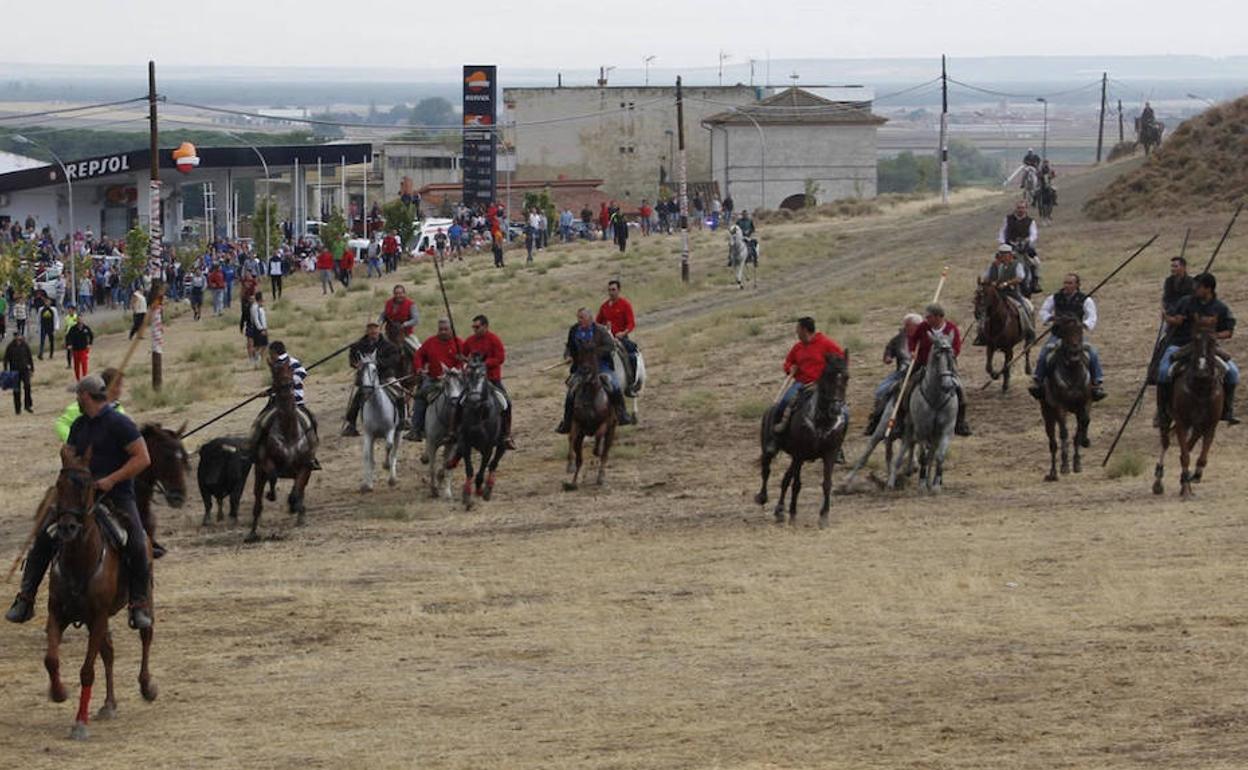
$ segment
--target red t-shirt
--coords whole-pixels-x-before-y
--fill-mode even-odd
[[[952,346],[955,358],[959,356],[962,344],[960,330],[953,322],[946,320],[942,328],[935,330],[925,321],[918,325],[908,341],[908,346],[913,355],[916,365],[925,365],[929,359],[932,343],[929,333],[935,331],[945,335],[952,335]]]
[[[343,252],[340,259],[340,268],[343,270],[349,270],[354,268],[355,254],[354,249],[347,247]]]
[[[319,253],[316,260],[316,269],[321,270],[332,270],[334,266],[333,262],[334,262],[332,253],[327,249]]]
[[[841,346],[821,332],[816,332],[809,342],[798,341],[791,349],[784,362],[784,372],[793,376],[796,382],[806,384],[818,381],[826,367],[825,357],[831,355],[845,358],[845,352]]]
[[[382,248],[384,254],[394,254],[398,251],[397,239],[393,236],[388,235],[384,238]]]
[[[409,321],[413,318],[413,310],[414,304],[412,298],[404,296],[401,300],[391,297],[385,304],[383,311],[385,318],[391,322],[397,324],[403,324]],[[410,335],[412,332],[412,328],[405,328],[405,333]]]
[[[596,318],[596,323],[609,326],[613,335],[627,334],[635,329],[635,315],[630,303],[625,298],[621,297],[614,302],[608,300],[601,305]]]
[[[420,347],[413,356],[414,369],[418,371],[427,366],[429,375],[436,379],[442,377],[445,369],[459,366],[458,355],[463,349],[463,341],[454,337],[446,340],[433,336],[423,342]]]
[[[505,360],[505,348],[500,338],[492,332],[487,331],[482,334],[474,334],[468,337],[463,343],[464,356],[481,355],[487,367],[487,379],[496,382],[501,380],[501,367]]]

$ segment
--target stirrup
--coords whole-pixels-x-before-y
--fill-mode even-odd
[[[35,606],[35,597],[19,592],[10,608],[6,614],[5,619],[15,623],[24,623],[33,618]],[[18,609],[24,609],[20,613]]]
[[[131,602],[129,606],[129,626],[134,629],[142,630],[151,628],[153,624],[153,619],[150,610],[150,602],[145,601],[143,602]]]

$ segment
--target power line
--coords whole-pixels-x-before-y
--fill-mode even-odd
[[[146,97],[137,97],[130,99],[66,108],[30,113],[6,115],[0,116],[0,121],[18,120],[76,112],[117,106],[146,100]]]
[[[1022,99],[1033,99],[1040,98],[1049,99],[1081,92],[1102,85],[1099,79],[1075,88],[1044,94],[1022,94],[1003,92],[963,82],[951,77],[949,82],[967,89],[985,94],[1007,98]]]

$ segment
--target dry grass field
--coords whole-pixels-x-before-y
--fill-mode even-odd
[[[1188,225],[1194,262],[1208,256],[1225,223],[1221,214],[1100,223],[1084,220],[1080,203],[1131,163],[1064,180],[1056,222],[1041,229],[1048,288],[1076,267],[1089,287],[1156,231],[1160,240],[1098,295],[1102,320],[1093,337],[1104,355],[1110,397],[1095,408],[1084,473],[1049,484],[1041,418],[1020,371],[1009,395],[983,384],[982,350],[967,346],[962,364],[976,436],[954,442],[942,496],[882,492],[869,483],[834,498],[830,529],[814,528],[820,495],[808,472],[796,527],[778,526],[750,500],[757,486],[757,419],[778,388],[795,316],[810,313],[852,352],[850,455],[859,451],[872,386],[886,371],[878,355],[904,312],[927,302],[943,264],[953,268],[945,297],[953,318],[968,327],[974,276],[989,261],[1006,194],[961,194],[946,211],[926,201],[893,202],[872,215],[767,224],[758,284],[739,291],[725,272],[723,235],[694,234],[692,286],[678,284],[678,238],[635,239],[624,257],[603,243],[549,249],[531,266],[492,270],[483,256],[447,270],[458,326],[483,309],[512,350],[505,374],[516,401],[518,452],[504,458],[494,500],[467,513],[450,501],[426,498],[415,447],[405,446],[400,487],[360,495],[360,443],[334,436],[349,380],[343,361],[315,370],[307,392],[327,431],[303,529],[272,506],[263,520],[264,543],[243,545],[244,528],[200,527],[196,493],[184,510],[157,509],[169,555],[158,564],[154,671],[161,698],[145,704],[137,694],[137,639],[118,622],[119,718],[94,724],[87,744],[66,740],[74,707],[47,702],[41,621],[0,628],[0,762],[10,767],[513,768],[1238,768],[1248,766],[1248,625],[1243,427],[1221,431],[1197,499],[1180,503],[1173,454],[1164,498],[1149,493],[1156,439],[1146,412],[1135,420],[1108,471],[1099,463],[1140,382],[1156,329],[1159,286]],[[596,305],[613,275],[636,304],[651,376],[639,427],[624,429],[604,487],[562,492],[564,442],[556,434],[563,375],[538,369],[554,361],[577,305]],[[126,398],[132,413],[168,424],[207,419],[263,385],[245,359],[232,314],[227,321],[177,319],[168,327],[167,390],[152,395],[138,367]],[[0,545],[14,555],[56,466],[50,420],[68,398],[60,362],[37,372],[36,415],[0,417],[0,466],[5,478]],[[307,362],[345,342],[380,304],[389,282],[367,285],[325,303],[308,279],[270,310],[275,333]],[[1218,260],[1224,299],[1248,313],[1248,234],[1235,234]],[[400,273],[419,299],[427,335],[438,312],[432,268],[407,266]],[[213,436],[245,431],[253,413],[245,409],[187,441],[192,450]],[[73,684],[85,635],[71,630],[63,654]],[[96,348],[97,363],[119,359],[125,335],[113,334]]]

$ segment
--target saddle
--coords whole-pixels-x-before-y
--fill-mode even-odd
[[[1167,373],[1169,382],[1174,382],[1176,377],[1191,365],[1195,349],[1192,342],[1180,347],[1172,357],[1170,367]],[[1220,371],[1220,375],[1224,377],[1227,370],[1226,362],[1231,357],[1219,347],[1215,347],[1214,354],[1214,364]]]

